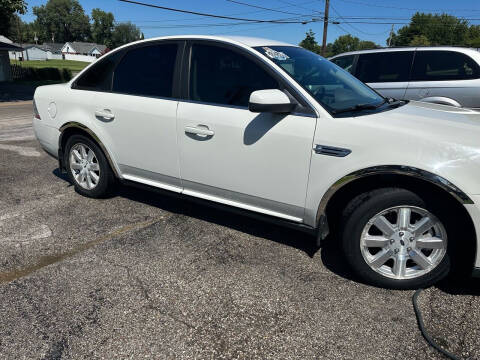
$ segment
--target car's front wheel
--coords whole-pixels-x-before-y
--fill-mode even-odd
[[[343,248],[348,261],[355,272],[365,281],[371,284],[383,287],[403,289],[426,287],[438,281],[447,275],[450,269],[449,250],[448,243],[453,233],[452,226],[434,202],[426,201],[410,191],[404,189],[386,188],[369,192],[361,195],[352,200],[346,208],[343,215],[342,238]]]
[[[102,151],[97,144],[87,137],[82,135],[73,135],[67,140],[65,148],[65,162],[69,179],[74,185],[77,192],[85,196],[96,198],[103,197],[109,194],[112,188],[114,181],[114,177],[106,158]]]

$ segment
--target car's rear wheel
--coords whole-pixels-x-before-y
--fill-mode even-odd
[[[425,287],[429,286],[446,276],[450,270],[449,243],[454,236],[454,225],[444,216],[435,202],[426,201],[410,191],[402,189],[390,188],[385,188],[362,194],[351,201],[344,211],[341,237],[344,251],[347,259],[355,273],[368,283],[383,287],[402,289]]]
[[[97,144],[87,137],[82,135],[73,135],[67,140],[65,148],[65,162],[69,179],[74,185],[77,192],[85,196],[97,198],[107,196],[110,192],[114,182],[114,177],[106,158],[102,151]]]

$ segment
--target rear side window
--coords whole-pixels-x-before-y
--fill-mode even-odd
[[[253,61],[238,53],[225,48],[211,45],[194,44],[192,47],[190,77],[189,86],[190,99],[203,102],[239,106],[248,106],[250,94],[254,91],[264,89],[278,89],[279,85],[277,81]]]
[[[363,54],[359,55],[356,67],[356,77],[366,83],[393,82],[399,82],[408,81],[413,57],[413,51],[398,51],[394,52],[387,52]]]
[[[349,56],[344,56],[337,58],[331,60],[333,63],[347,71],[351,73],[352,73],[354,60],[355,55],[347,55]]]
[[[451,51],[416,51],[412,75],[412,80],[423,81],[461,80],[472,79],[480,78],[480,72],[479,65],[472,59],[468,56],[462,53]]]
[[[174,43],[138,47],[131,50],[124,56],[116,68],[114,73],[113,86],[113,92],[135,95],[145,96],[166,97],[172,97],[173,93],[173,82],[175,65],[178,45]]]
[[[121,56],[122,52],[117,52],[113,53],[115,54],[105,56],[99,60],[86,71],[75,83],[73,87],[77,89],[100,91],[108,91],[111,89],[113,69],[114,69],[116,63]]]

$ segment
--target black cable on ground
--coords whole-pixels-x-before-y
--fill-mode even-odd
[[[423,318],[417,302],[419,294],[425,289],[419,289],[415,291],[415,292],[412,298],[413,305],[419,328],[423,336],[430,346],[431,346],[444,355],[450,359],[455,360],[460,360],[462,359],[439,346],[427,332],[425,328]]]

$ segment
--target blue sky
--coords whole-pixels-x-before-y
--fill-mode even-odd
[[[323,23],[317,22],[304,25],[300,24],[260,24],[230,25],[239,21],[206,18],[201,16],[178,13],[120,2],[116,0],[79,0],[88,15],[94,7],[113,13],[117,21],[131,21],[141,28],[146,38],[158,36],[180,34],[227,34],[264,37],[297,43],[303,39],[310,28],[316,33],[317,41],[321,42]],[[480,0],[405,0],[401,1],[387,0],[331,0],[330,17],[335,17],[341,24],[330,24],[328,31],[328,42],[332,41],[339,36],[348,33],[364,40],[370,40],[384,46],[392,23],[405,23],[416,10],[427,12],[444,12],[469,19],[471,24],[480,24]],[[323,11],[325,5],[324,0],[237,0],[245,3],[278,10],[279,12],[268,11],[239,4],[225,0],[178,0],[174,1],[158,0],[137,0],[163,6],[200,12],[254,19],[276,19],[297,18],[301,15],[317,17],[324,15],[315,13],[315,11]],[[377,17],[384,18],[375,20],[351,19],[346,21],[372,21],[381,22],[386,24],[343,23],[339,16],[348,17]],[[34,19],[31,7],[45,4],[46,0],[28,0],[28,13],[22,18],[28,22]],[[219,26],[207,26],[203,25],[228,24]],[[395,24],[396,30],[403,24]]]

